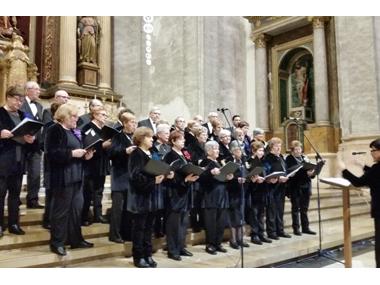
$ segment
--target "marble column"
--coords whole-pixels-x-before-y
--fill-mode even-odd
[[[35,61],[35,53],[36,35],[36,16],[30,16],[30,23],[29,42],[29,58],[30,62],[34,63]]]
[[[98,17],[100,28],[100,39],[99,54],[98,59],[99,57],[99,69],[100,67],[99,76],[100,74],[99,83],[99,88],[105,90],[111,90],[111,52],[112,48],[111,43],[111,16],[101,16]]]
[[[255,46],[255,76],[256,90],[255,88],[256,96],[256,127],[260,127],[266,131],[269,131],[268,115],[268,91],[267,62],[266,39],[265,34],[260,34],[254,38]]]
[[[315,96],[316,123],[321,126],[330,124],[329,113],[328,83],[327,66],[327,56],[326,49],[325,32],[324,23],[325,19],[322,17],[313,17],[313,38],[314,60],[314,74]]]
[[[76,47],[77,35],[76,31],[77,29],[77,20],[76,16],[62,16],[60,23],[60,39],[59,78],[59,83],[77,84],[76,78],[77,60],[76,56],[77,54],[77,45]]]

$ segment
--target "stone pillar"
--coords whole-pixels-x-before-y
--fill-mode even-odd
[[[30,19],[30,24],[29,43],[29,58],[30,62],[34,63],[35,61],[35,53],[36,35],[36,16],[31,16]]]
[[[317,125],[323,126],[324,125],[330,125],[329,112],[328,86],[327,65],[326,43],[325,38],[325,32],[324,23],[325,19],[322,17],[313,17],[313,38],[314,60],[314,73],[315,95],[315,101],[316,121]]]
[[[268,114],[268,86],[267,63],[266,38],[264,34],[260,34],[254,38],[255,46],[255,76],[256,90],[255,88],[256,96],[256,122],[257,126],[265,130],[265,131],[269,131]]]
[[[76,78],[77,60],[76,56],[77,52],[77,47],[76,43],[77,39],[76,35],[77,25],[77,18],[74,16],[62,16],[60,24],[60,45],[59,79],[59,83],[77,84]]]
[[[111,56],[111,52],[112,48],[111,43],[111,16],[101,16],[98,17],[100,28],[100,44],[98,57],[99,59],[100,74],[99,83],[99,88],[105,90],[111,90],[111,62],[112,64]]]

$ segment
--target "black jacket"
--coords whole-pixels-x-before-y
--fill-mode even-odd
[[[21,144],[12,139],[0,139],[0,176],[6,176],[14,174],[19,174],[23,171],[24,167],[25,159],[25,144]],[[0,131],[4,129],[8,130],[12,130],[15,126],[15,124],[12,120],[7,111],[4,107],[0,107]],[[20,160],[17,163],[16,148],[18,148],[20,152],[19,155]],[[24,119],[24,114],[22,111],[18,111],[19,117],[20,115],[20,120]]]
[[[367,186],[370,188],[371,200],[371,216],[374,218],[380,218],[380,163],[378,162],[371,167],[364,167],[364,173],[361,177],[357,177],[346,169],[342,173],[343,177],[348,180],[356,187]]]
[[[112,138],[112,142],[109,151],[109,157],[112,161],[111,172],[111,191],[127,191],[129,183],[128,181],[129,179],[128,166],[129,156],[126,152],[126,148],[127,148],[133,145],[132,140],[132,134],[126,135],[123,131]]]
[[[128,190],[127,210],[133,213],[140,214],[144,213],[153,212],[157,210],[157,200],[156,191],[155,176],[153,176],[144,172],[144,167],[150,159],[148,155],[138,147],[130,154],[128,165],[128,171],[130,179],[130,186]]]
[[[37,112],[35,116],[34,117],[31,109],[27,101],[25,100],[22,105],[21,104],[20,110],[24,112],[25,116],[31,119],[42,122],[43,114],[43,107],[40,103],[36,102],[33,104],[35,104],[37,108]],[[28,144],[27,143],[26,148],[28,152],[39,152],[44,149],[43,145],[42,130],[41,130],[35,134],[35,139],[33,143],[32,144]]]

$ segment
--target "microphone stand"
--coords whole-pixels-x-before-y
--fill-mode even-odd
[[[232,128],[227,116],[225,113],[226,110],[223,108],[220,109],[220,110],[223,114],[225,118],[225,120],[226,120],[230,130],[232,130]]]
[[[333,261],[336,262],[344,264],[342,261],[333,258],[333,257],[329,256],[327,251],[322,249],[322,230],[321,211],[320,198],[320,194],[319,175],[325,163],[325,161],[315,147],[311,142],[304,132],[304,127],[305,123],[297,120],[295,120],[296,124],[300,131],[302,127],[302,131],[303,136],[308,142],[310,145],[312,149],[316,154],[315,158],[316,160],[317,166],[320,164],[322,165],[318,168],[316,173],[317,179],[317,201],[318,221],[319,243],[317,254],[318,257],[324,257]]]

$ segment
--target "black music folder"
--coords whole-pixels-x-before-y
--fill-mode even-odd
[[[11,131],[14,136],[14,137],[18,137],[26,135],[35,135],[44,125],[43,123],[29,118],[24,118],[16,127],[11,130]]]
[[[298,165],[295,165],[289,168],[288,171],[287,175],[285,176],[288,178],[293,177],[299,170],[303,168],[303,167],[302,163],[301,165],[296,164]]]
[[[231,161],[229,162],[221,168],[220,169],[220,173],[219,175],[215,175],[214,178],[221,182],[225,182],[226,180],[226,176],[229,174],[234,174],[239,167],[239,164],[235,163]]]
[[[264,179],[267,180],[273,178],[277,178],[281,176],[286,176],[286,173],[282,171],[275,171],[277,172],[273,172],[265,176]]]
[[[181,167],[178,171],[186,175],[192,174],[198,176],[202,174],[204,170],[204,169],[198,166],[191,163],[189,163]]]
[[[147,173],[154,176],[165,175],[169,174],[171,170],[171,169],[170,165],[160,160],[158,160],[150,159],[146,165],[145,166],[143,170]]]
[[[95,148],[97,145],[102,143],[103,141],[103,140],[98,138],[86,137],[87,138],[92,138],[90,139],[85,140],[87,139],[85,139],[83,145],[84,145],[84,149],[88,150],[92,148]]]
[[[322,160],[317,163],[317,164],[306,162],[303,163],[303,167],[306,171],[313,170],[315,171],[315,175],[319,175],[320,172],[325,162]]]
[[[101,130],[100,137],[105,141],[111,139],[116,135],[120,133],[120,131],[119,131],[114,128],[107,125],[104,125],[102,129]]]
[[[249,179],[254,176],[261,174],[264,170],[264,167],[262,167],[256,166],[258,167],[254,167],[251,171],[246,174],[245,178]]]

